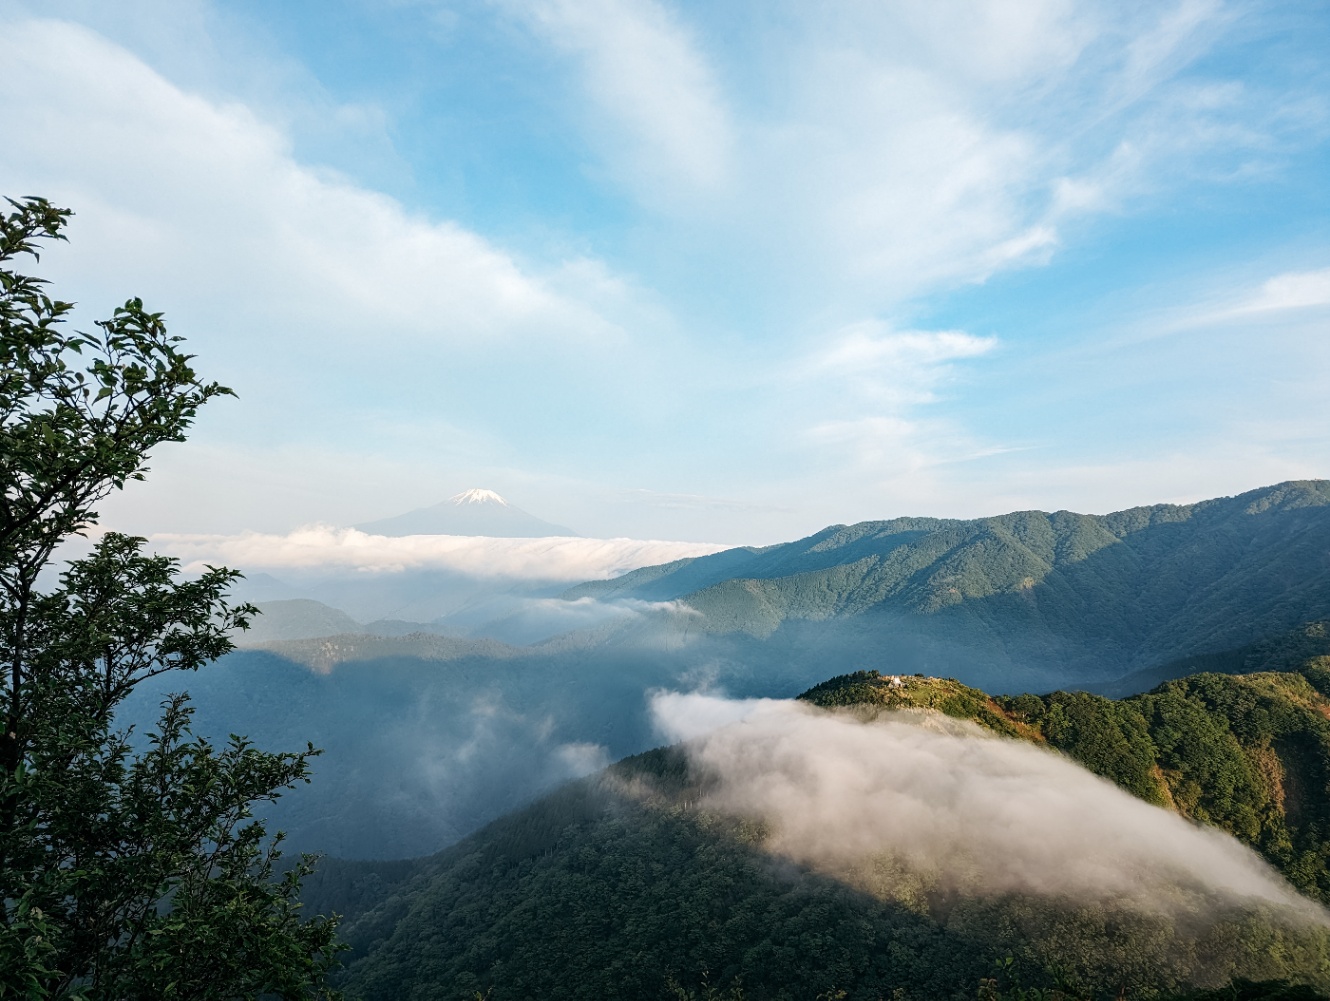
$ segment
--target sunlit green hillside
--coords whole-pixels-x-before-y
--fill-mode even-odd
[[[858,631],[860,657],[869,658],[874,647],[913,670],[962,676],[1000,690],[1006,676],[1020,685],[1075,685],[1105,680],[1185,656],[1240,646],[1330,615],[1330,481],[1302,481],[1184,506],[1156,505],[1105,515],[1021,512],[970,521],[906,519],[832,527],[797,542],[757,550],[742,549],[640,570],[610,581],[586,583],[566,593],[569,598],[680,600],[697,615],[679,621],[681,630],[731,638],[743,652],[754,638],[781,647],[822,634],[846,644],[844,626]]]

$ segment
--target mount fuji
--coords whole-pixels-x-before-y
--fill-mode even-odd
[[[388,518],[355,525],[357,529],[368,534],[397,537],[413,535],[453,535],[509,538],[576,537],[576,533],[565,527],[547,522],[512,505],[496,492],[486,489],[473,488],[458,494],[441,503]]]

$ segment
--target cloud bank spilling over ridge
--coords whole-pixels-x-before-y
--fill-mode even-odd
[[[283,535],[250,532],[233,535],[157,534],[150,538],[151,547],[161,553],[178,557],[188,569],[199,569],[206,563],[221,563],[247,569],[306,571],[353,571],[377,573],[435,570],[482,578],[572,582],[612,577],[640,567],[709,554],[729,547],[715,544],[648,540],[563,537],[541,538],[504,538],[440,535],[387,537],[328,526],[308,526]]]
[[[1150,912],[1207,914],[1215,904],[1272,906],[1291,919],[1330,923],[1330,915],[1298,894],[1250,850],[1220,831],[1195,825],[1166,810],[1146,804],[1063,757],[1024,743],[989,736],[970,725],[940,717],[903,714],[868,723],[794,702],[752,701],[737,703],[707,695],[670,693],[656,695],[651,706],[657,728],[672,739],[692,739],[686,748],[693,761],[717,780],[707,806],[769,824],[768,850],[873,890],[892,892],[891,878],[873,870],[872,862],[887,860],[889,873],[922,873],[945,888],[992,893],[1022,892],[1086,902],[1122,904]]]

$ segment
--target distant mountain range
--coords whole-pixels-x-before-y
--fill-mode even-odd
[[[764,548],[744,548],[637,570],[612,580],[587,582],[563,593],[568,600],[675,602],[689,614],[673,617],[679,630],[721,638],[735,650],[759,645],[784,660],[797,647],[835,658],[854,635],[865,666],[954,675],[1001,690],[1088,683],[1163,664],[1176,658],[1237,647],[1330,615],[1330,480],[1286,482],[1235,496],[1185,505],[1154,505],[1101,516],[1030,511],[972,520],[909,518],[833,526],[803,540]]]
[[[494,491],[474,488],[458,494],[438,504],[392,517],[356,525],[357,529],[369,534],[397,537],[413,535],[454,535],[514,538],[574,537],[578,534],[565,527],[545,521],[514,506]]]

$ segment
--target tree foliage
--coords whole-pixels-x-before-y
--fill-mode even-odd
[[[237,736],[220,748],[190,734],[191,706],[183,694],[166,700],[156,732],[141,736],[117,730],[114,711],[138,683],[165,672],[195,670],[231,649],[230,630],[245,626],[254,609],[226,598],[235,572],[213,567],[196,579],[184,579],[175,560],[144,554],[145,539],[111,533],[100,536],[88,557],[71,562],[53,585],[41,586],[61,542],[93,528],[98,502],[145,472],[148,452],[161,442],[182,441],[200,405],[231,390],[200,379],[159,315],[132,298],[88,335],[64,326],[73,305],[50,297],[44,281],[12,270],[20,258],[38,259],[40,240],[59,240],[70,212],[30,197],[0,216],[0,710],[0,997],[205,999],[326,996],[322,981],[335,955],[332,921],[301,918],[297,895],[308,859],[277,880],[278,843],[251,814],[254,806],[307,779],[312,746],[299,753],[265,754]]]

